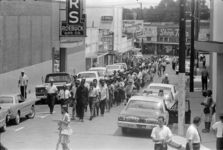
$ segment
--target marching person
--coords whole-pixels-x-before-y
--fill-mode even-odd
[[[53,113],[55,102],[56,96],[58,92],[58,91],[57,87],[53,84],[53,79],[50,79],[50,85],[46,87],[47,93],[47,99],[48,105],[50,109],[50,114],[54,114]]]
[[[162,83],[167,84],[169,84],[168,74],[165,74],[165,76],[162,80]]]
[[[186,146],[186,150],[200,150],[200,148],[201,138],[199,133],[198,128],[201,122],[201,118],[197,116],[197,118],[196,116],[193,120],[193,122],[188,128],[186,134],[187,142]]]
[[[165,125],[164,124],[165,119],[164,118],[163,116],[159,116],[158,119],[158,124],[159,124],[158,126],[153,128],[151,135],[151,137],[154,143],[155,143],[154,148],[154,150],[167,150],[167,144],[172,141],[172,133],[170,129]]]
[[[216,150],[223,150],[223,113],[219,115],[219,117],[220,121],[215,122],[212,126],[212,128],[215,132],[216,130],[216,138],[217,136],[216,145]]]
[[[206,66],[203,66],[203,68],[201,72],[202,84],[202,91],[206,91],[208,86],[208,80],[209,74],[206,68]]]
[[[72,115],[71,120],[75,120],[76,105],[77,101],[76,103],[76,93],[77,87],[78,87],[80,83],[79,84],[79,80],[77,80],[73,82],[71,87],[71,91],[72,103]]]
[[[66,111],[68,112],[69,102],[70,97],[71,99],[71,94],[69,90],[68,90],[66,85],[65,84],[61,90],[60,90],[58,95],[61,101],[61,107],[63,107],[67,109]]]
[[[18,86],[20,89],[21,96],[26,99],[27,97],[27,93],[28,79],[29,79],[27,75],[26,76],[24,69],[23,71],[22,69],[21,74],[19,77]]]
[[[62,149],[65,150],[70,150],[69,145],[68,145],[70,142],[70,135],[72,134],[72,130],[69,124],[70,124],[70,117],[67,111],[67,108],[62,106],[61,108],[62,120],[61,119],[58,123],[59,129],[58,127],[59,133],[59,138],[56,148],[56,150],[60,149],[59,148],[59,144],[63,145],[62,146]]]
[[[97,89],[96,88],[95,86],[94,88],[94,84],[92,81],[90,84],[89,92],[89,96],[88,94],[89,98],[89,102],[90,114],[90,119],[88,120],[92,120],[94,116],[95,107],[96,101],[97,98],[99,94]]]
[[[108,91],[107,86],[105,86],[104,80],[100,79],[99,83],[100,81],[100,103],[99,101],[100,108],[101,116],[104,116],[105,107],[107,98],[108,98]]]
[[[85,79],[82,79],[81,82],[80,86],[77,89],[76,94],[77,104],[77,108],[78,116],[81,122],[83,122],[85,107],[88,102],[88,89],[89,88],[85,87]]]

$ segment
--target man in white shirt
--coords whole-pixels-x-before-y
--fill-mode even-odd
[[[219,117],[220,121],[215,122],[212,127],[212,129],[216,131],[216,138],[217,136],[216,145],[216,150],[223,150],[223,113],[219,115]]]
[[[164,122],[165,120],[163,116],[159,116],[158,119],[158,124],[159,124],[158,126],[153,128],[151,135],[151,137],[155,144],[154,146],[154,150],[167,150],[167,145],[170,141],[171,143],[172,137],[172,133],[170,129],[165,124],[164,126]]]
[[[201,138],[199,133],[198,128],[201,122],[201,118],[197,116],[197,118],[196,116],[193,120],[193,122],[188,128],[186,134],[187,142],[186,146],[186,150],[200,150],[200,148]]]
[[[21,95],[23,98],[27,98],[27,92],[26,92],[28,84],[28,76],[24,73],[24,69],[23,71],[22,69],[21,74],[19,78],[18,85],[20,88]]]
[[[108,99],[108,91],[107,86],[105,86],[104,80],[100,80],[100,103],[99,101],[101,116],[105,115],[104,114],[105,108],[107,97]]]
[[[51,78],[50,83],[50,85],[46,87],[47,93],[48,107],[49,105],[50,110],[50,114],[52,114],[54,109],[55,101],[56,96],[58,91],[57,87],[53,84],[53,80]]]
[[[71,98],[71,94],[69,90],[68,91],[66,84],[65,86],[64,84],[63,89],[60,90],[58,95],[60,99],[61,103],[61,107],[67,108],[66,109],[67,113],[68,111],[69,99]]]

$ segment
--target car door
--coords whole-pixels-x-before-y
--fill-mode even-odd
[[[171,107],[172,108],[168,110],[169,112],[169,119],[170,117],[169,121],[169,124],[178,123],[178,101],[174,102],[176,103]],[[185,124],[190,124],[191,120],[191,115],[190,102],[191,101],[187,100],[185,102]]]

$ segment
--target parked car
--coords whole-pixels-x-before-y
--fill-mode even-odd
[[[178,99],[179,92],[176,90],[176,86],[172,84],[168,84],[158,83],[151,83],[151,85],[150,83],[146,89],[147,91],[148,89],[148,91],[153,89],[156,90],[160,90],[160,89],[164,90],[171,91],[174,99],[176,102]]]
[[[175,104],[175,100],[171,91],[167,90],[163,90],[163,96],[161,96],[165,101],[165,102],[167,106],[168,109],[169,107],[169,109]],[[146,95],[160,96],[159,93],[159,89],[151,89],[149,90],[145,90],[143,91],[143,95],[148,96]]]
[[[129,100],[125,108],[123,109],[118,117],[118,126],[122,128],[122,133],[126,133],[128,129],[138,129],[149,130],[151,131],[154,127],[158,125],[158,116],[160,115],[164,116],[165,119],[168,123],[169,118],[169,114],[164,105],[164,101],[161,97],[155,96],[134,96],[129,99]]]
[[[107,73],[106,67],[93,67],[88,70],[90,71],[97,71],[99,76],[99,78],[106,78],[104,77],[108,74]]]
[[[6,129],[6,121],[8,110],[6,109],[2,109],[4,108],[0,107],[0,129],[1,131],[5,131]]]
[[[114,71],[117,71],[124,72],[124,66],[119,64],[114,64],[112,65],[107,65],[106,67],[108,74],[109,75],[113,75]]]
[[[151,131],[154,127],[158,125],[158,116],[164,116],[165,120],[165,124],[169,124],[178,123],[178,102],[176,101],[174,105],[169,109],[166,105],[165,101],[161,97],[149,95],[147,96],[134,96],[130,98],[127,104],[121,112],[118,117],[118,126],[121,127],[123,133],[127,133],[127,129],[132,129],[149,130]],[[186,124],[190,124],[191,116],[190,102],[186,99],[185,121]]]
[[[64,72],[60,72],[58,73],[51,73],[46,75],[45,79],[46,80],[41,82],[44,82],[40,85],[37,85],[35,88],[35,90],[36,98],[40,100],[40,103],[46,103],[47,95],[46,87],[49,86],[51,80],[52,82],[53,80],[54,86],[55,84],[59,91],[65,84],[69,89],[71,85],[71,83],[72,83],[74,79],[70,74]]]
[[[86,81],[86,86],[89,87],[91,81],[92,83],[95,78],[98,82],[99,85],[99,80],[102,78],[99,77],[99,73],[96,71],[85,71],[83,72],[79,72],[77,75],[77,80],[81,81],[81,79],[85,79]]]
[[[20,95],[0,95],[0,107],[6,110],[8,110],[7,112],[6,123],[7,123],[11,120],[13,120],[15,124],[19,124],[22,117],[33,118],[35,117],[35,101],[33,100],[25,100],[24,102]]]

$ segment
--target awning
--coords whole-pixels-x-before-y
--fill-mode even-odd
[[[202,51],[211,52],[223,53],[223,42],[207,41],[205,42],[201,41],[203,42],[199,41],[195,41],[194,45],[196,50]]]
[[[84,42],[83,41],[79,41],[77,42],[60,42],[60,47],[63,48],[71,48],[80,46],[84,44]]]
[[[161,42],[147,41],[143,41],[143,45],[144,44],[156,44],[169,45],[179,45],[179,43],[175,42]],[[137,41],[137,43],[142,43],[141,41]],[[190,43],[186,43],[186,45],[190,45]]]

